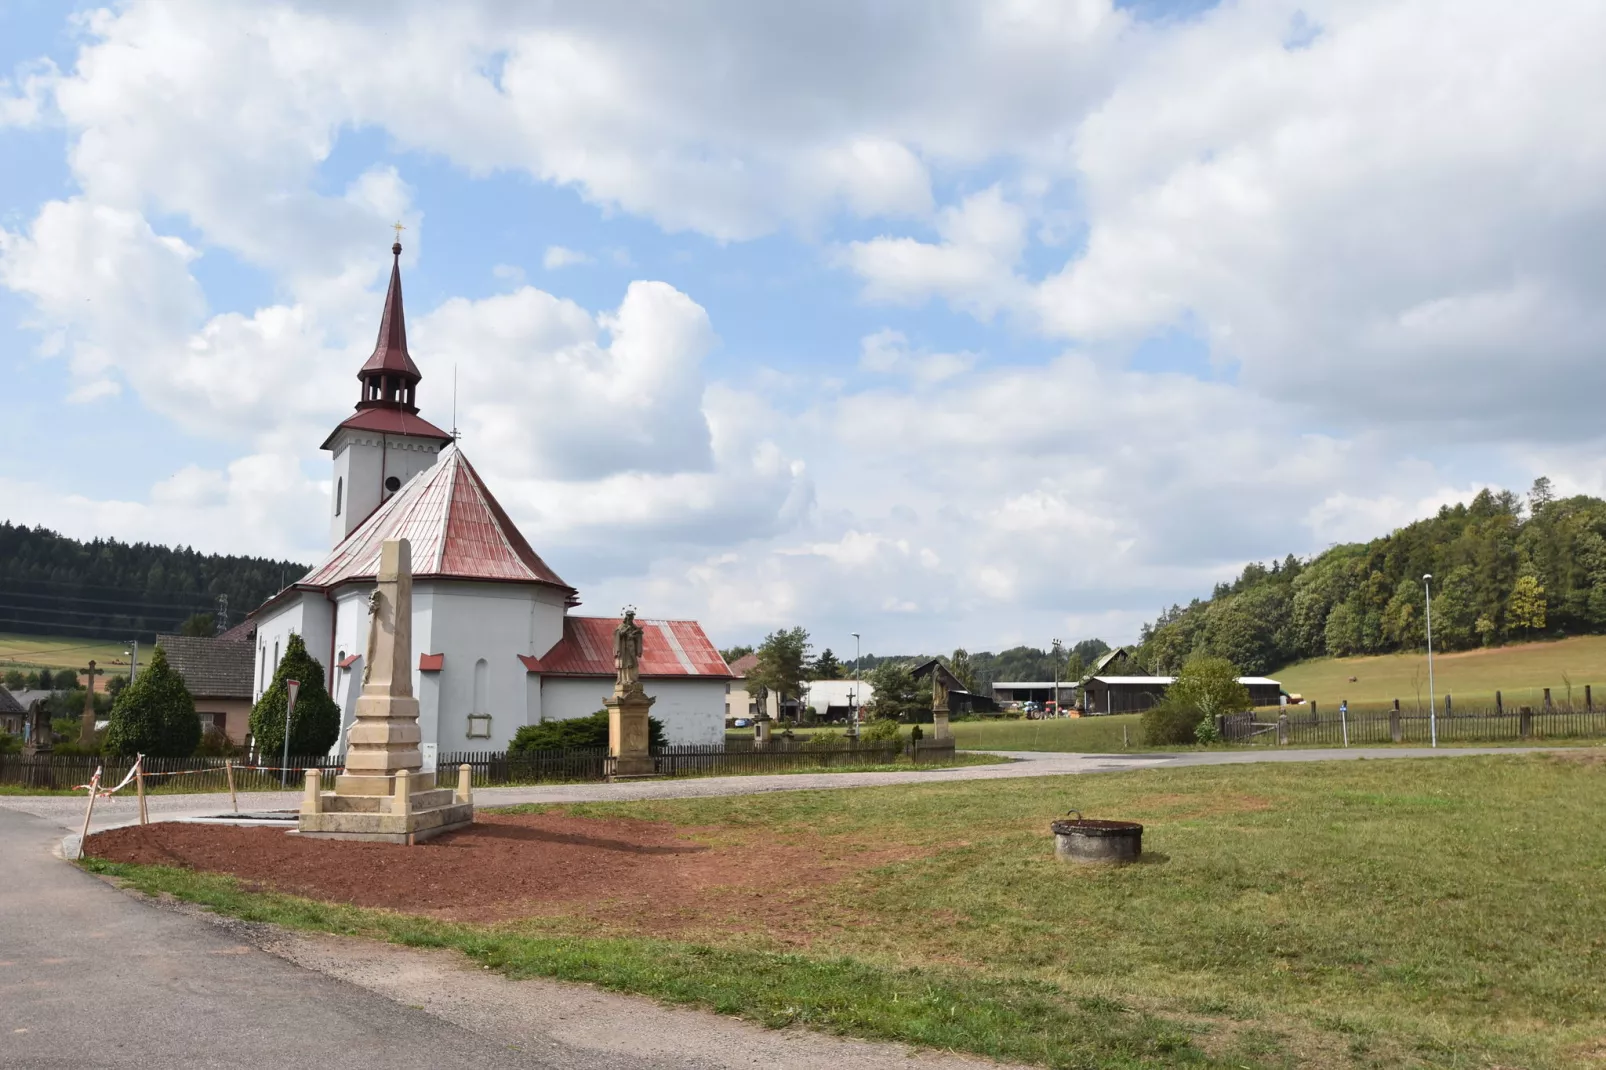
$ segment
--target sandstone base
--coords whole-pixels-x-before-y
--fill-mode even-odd
[[[419,843],[473,823],[474,811],[467,766],[463,766],[458,789],[441,788],[413,791],[413,774],[403,771],[392,777],[339,775],[333,793],[319,790],[318,770],[309,770],[305,797],[298,818],[298,833],[309,837],[407,844]]]

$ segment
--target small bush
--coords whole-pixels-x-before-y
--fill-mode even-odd
[[[846,737],[843,732],[835,730],[828,730],[814,733],[804,744],[805,749],[818,750],[829,750],[838,749],[846,746]]]
[[[0,731],[0,755],[20,753],[22,747],[22,738],[8,732]]]
[[[1195,731],[1200,718],[1198,710],[1191,704],[1167,698],[1143,713],[1140,723],[1144,744],[1151,746],[1163,746],[1196,743]]]
[[[895,742],[901,738],[900,724],[897,720],[889,718],[879,718],[869,722],[861,732],[861,737],[864,741],[873,742]]]
[[[209,725],[203,733],[196,755],[208,757],[234,757],[239,755],[241,751],[228,737],[226,733],[214,725]]]
[[[1194,730],[1196,741],[1202,745],[1209,745],[1221,742],[1222,737],[1213,717],[1206,716],[1199,721]]]
[[[509,747],[509,753],[576,748],[606,748],[609,743],[609,713],[604,708],[587,717],[544,721],[538,724],[519,727]],[[649,748],[656,750],[665,746],[663,723],[657,719],[649,717]]]

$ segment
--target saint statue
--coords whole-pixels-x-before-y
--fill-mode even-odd
[[[641,691],[640,662],[643,652],[643,630],[635,621],[635,609],[626,609],[622,620],[615,632],[616,658],[616,695]]]
[[[933,670],[933,711],[945,712],[949,709],[948,698],[948,689],[943,680],[941,670],[938,668]]]

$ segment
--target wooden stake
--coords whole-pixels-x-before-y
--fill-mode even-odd
[[[232,765],[232,760],[226,759],[225,767],[228,786],[231,797],[231,803],[233,812],[238,813],[239,811]]]
[[[140,823],[143,825],[148,823],[148,817],[144,785],[142,756],[136,762],[136,786]]]
[[[84,848],[88,833],[96,796],[99,790],[100,776],[100,770],[97,769],[89,784],[89,795],[86,813],[80,838],[80,845],[79,859],[84,858]]]

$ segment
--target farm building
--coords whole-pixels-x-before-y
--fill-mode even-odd
[[[1157,704],[1175,678],[1170,676],[1093,676],[1083,684],[1084,708],[1089,713],[1103,714],[1141,712]],[[1254,706],[1273,706],[1279,704],[1282,689],[1277,681],[1262,677],[1240,677],[1239,681],[1247,688]]]
[[[997,706],[990,697],[968,691],[960,680],[939,659],[933,658],[911,668],[911,675],[930,692],[933,673],[939,674],[948,692],[948,704],[951,714],[960,715],[994,710]]]
[[[1040,706],[1057,699],[1062,708],[1073,705],[1076,686],[1073,680],[1061,680],[1058,685],[1057,697],[1055,681],[1000,681],[992,684],[992,699],[1000,706],[1036,701]]]

